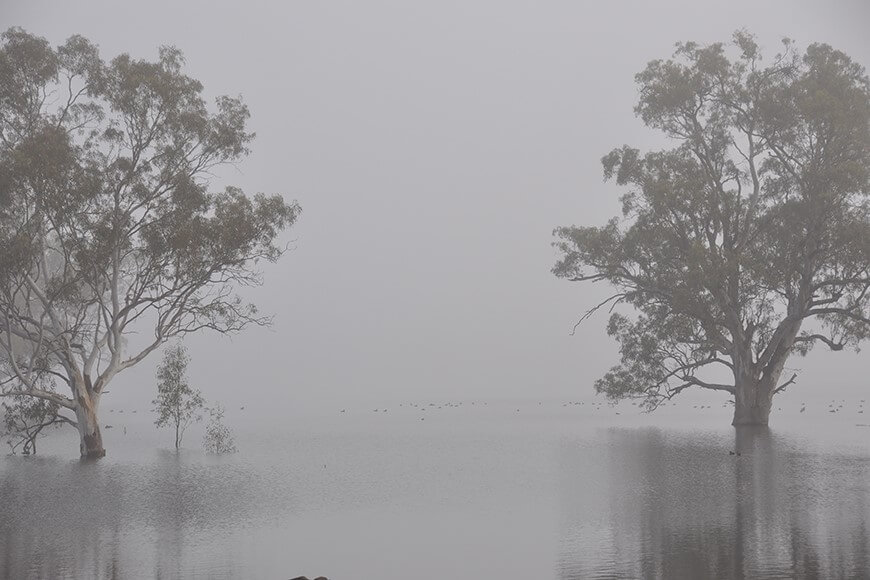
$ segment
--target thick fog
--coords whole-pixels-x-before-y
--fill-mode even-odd
[[[616,345],[605,335],[606,313],[570,332],[579,315],[603,296],[604,288],[559,281],[549,272],[556,257],[550,232],[558,225],[599,224],[619,212],[618,187],[603,183],[600,156],[625,143],[645,148],[663,146],[660,137],[644,129],[632,110],[637,96],[633,77],[651,59],[669,57],[676,41],[723,42],[742,26],[757,35],[768,56],[776,52],[784,35],[804,46],[815,41],[828,42],[868,66],[870,4],[854,2],[552,2],[156,2],[4,2],[0,10],[1,27],[20,26],[57,44],[78,32],[98,44],[105,59],[126,51],[135,57],[156,58],[158,44],[174,44],[187,56],[187,73],[203,82],[209,95],[242,94],[253,113],[249,128],[257,133],[251,156],[237,167],[225,169],[214,181],[299,200],[304,214],[285,240],[293,247],[278,264],[264,266],[265,285],[247,294],[276,319],[271,329],[253,328],[231,339],[205,334],[190,338],[191,378],[207,397],[227,404],[284,410],[409,400],[505,398],[591,398],[593,381],[618,360]],[[866,388],[868,358],[852,353],[827,353],[820,349],[788,365],[803,371],[788,397],[846,397]],[[158,354],[115,379],[103,406],[147,406],[153,395]]]

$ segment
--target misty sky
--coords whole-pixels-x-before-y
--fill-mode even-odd
[[[250,129],[257,133],[252,155],[237,168],[225,170],[218,182],[299,200],[304,215],[288,237],[294,248],[277,265],[265,268],[266,285],[251,294],[264,311],[277,315],[273,329],[252,329],[232,340],[208,334],[189,339],[192,379],[207,397],[233,405],[253,402],[285,409],[364,402],[508,397],[589,398],[593,381],[618,360],[616,346],[604,333],[606,314],[596,317],[569,336],[573,323],[605,290],[554,279],[551,229],[562,224],[600,224],[619,211],[618,189],[602,181],[600,156],[625,143],[645,148],[663,145],[632,113],[637,91],[632,77],[651,59],[668,57],[676,41],[726,42],[736,28],[747,27],[771,56],[785,35],[801,45],[825,41],[870,66],[870,5],[858,0],[843,2],[403,2],[52,2],[0,0],[0,27],[20,26],[57,44],[78,32],[98,44],[105,60],[123,52],[153,60],[160,44],[174,44],[187,55],[187,73],[203,82],[209,96],[242,94],[251,110]],[[867,389],[868,354],[826,353],[820,348],[806,359],[792,359],[789,366],[804,370],[792,396],[846,397]],[[160,356],[116,377],[103,406],[147,405],[154,395],[154,370]]]

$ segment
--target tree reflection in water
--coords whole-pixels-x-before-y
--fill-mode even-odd
[[[57,578],[272,578],[304,566],[307,571],[329,564],[329,575],[387,580],[463,577],[472,564],[499,557],[497,573],[485,574],[492,566],[478,566],[478,577],[499,579],[559,577],[563,580],[598,578],[869,578],[870,458],[863,430],[830,434],[828,428],[791,435],[780,431],[731,430],[611,428],[569,423],[559,426],[546,418],[523,423],[529,429],[517,432],[514,424],[456,433],[396,438],[402,431],[352,430],[327,436],[315,431],[275,436],[273,446],[230,458],[174,451],[139,453],[132,446],[124,458],[111,457],[96,463],[37,457],[0,457],[0,579]],[[437,572],[419,566],[429,556],[449,561]],[[504,574],[521,566],[537,574]],[[475,537],[490,542],[482,548],[475,544]]]
[[[7,457],[4,471],[0,471],[0,545],[0,579],[17,580],[26,578],[181,578],[194,572],[229,578],[239,575],[233,564],[233,554],[217,541],[220,550],[207,545],[201,553],[187,554],[188,533],[197,538],[221,538],[241,520],[255,518],[262,512],[257,501],[263,490],[239,466],[221,465],[219,461],[185,463],[183,455],[173,451],[161,451],[154,465],[75,461],[34,457]]]
[[[719,434],[676,433],[650,429],[610,429],[605,439],[608,453],[590,453],[575,442],[564,441],[561,447],[563,523],[563,543],[558,569],[561,580],[600,578],[656,578],[671,579],[738,578],[858,578],[870,576],[870,537],[867,530],[870,463],[869,457],[803,452],[768,428],[738,428],[733,442],[737,455],[729,455]]]

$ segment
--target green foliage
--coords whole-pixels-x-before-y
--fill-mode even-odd
[[[13,454],[20,450],[23,455],[31,455],[36,454],[37,450],[36,442],[39,437],[45,435],[44,430],[67,424],[75,424],[60,413],[60,406],[52,401],[16,394],[6,398],[1,404],[3,419],[2,424],[3,428],[2,432]],[[42,385],[46,388],[53,391],[53,385]]]
[[[205,400],[199,391],[191,388],[187,379],[187,369],[190,359],[185,347],[181,344],[177,344],[168,348],[164,355],[163,360],[157,371],[158,386],[158,396],[152,403],[158,416],[154,423],[159,427],[172,426],[175,431],[175,443],[176,449],[181,447],[184,432],[191,423],[200,421],[202,417],[201,412],[205,404]]]
[[[254,136],[246,127],[250,112],[240,98],[219,96],[211,107],[202,96],[202,83],[184,73],[184,56],[174,47],[162,47],[156,61],[140,60],[123,53],[106,63],[89,40],[76,35],[57,48],[17,27],[0,34],[0,335],[0,358],[13,361],[40,358],[69,387],[70,396],[40,390],[28,364],[10,366],[10,376],[0,376],[3,393],[31,395],[75,411],[81,400],[96,399],[118,373],[138,363],[169,339],[205,329],[228,333],[271,322],[237,294],[239,287],[262,284],[257,262],[277,260],[284,252],[277,238],[295,223],[301,208],[277,195],[249,195],[233,186],[214,191],[210,183],[218,168],[242,161]],[[135,331],[152,338],[129,353],[127,336]]]
[[[791,41],[765,66],[754,37],[738,31],[732,45],[680,43],[672,59],[651,61],[636,78],[640,90],[636,113],[648,127],[658,129],[676,144],[670,149],[645,153],[625,145],[603,157],[604,175],[627,189],[622,198],[623,216],[602,227],[574,226],[555,229],[560,257],[553,271],[559,277],[573,281],[606,281],[617,291],[585,316],[605,306],[630,305],[640,314],[634,323],[621,314],[613,314],[607,332],[621,344],[621,362],[596,383],[597,390],[612,398],[636,397],[651,408],[691,385],[732,392],[743,382],[759,383],[772,395],[785,386],[776,384],[789,353],[805,353],[818,342],[837,350],[860,345],[870,331],[870,84],[863,68],[839,50],[817,43],[798,55]],[[734,376],[734,383],[715,383],[716,367]]]
[[[206,427],[206,433],[203,442],[203,447],[206,452],[216,454],[225,454],[237,452],[233,433],[231,429],[223,423],[224,409],[219,405],[209,409],[209,421]]]

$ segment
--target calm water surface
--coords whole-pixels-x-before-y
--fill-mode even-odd
[[[856,417],[782,413],[771,430],[735,430],[728,426],[727,410],[700,413],[664,410],[652,416],[543,403],[468,405],[457,408],[391,408],[388,413],[359,409],[317,417],[252,421],[239,411],[230,416],[241,453],[217,458],[199,453],[199,432],[191,431],[181,454],[165,448],[172,437],[154,430],[146,412],[106,415],[115,428],[105,432],[110,456],[96,463],[82,463],[74,457],[74,433],[63,433],[41,441],[40,457],[0,457],[0,578],[282,578],[325,575],[332,580],[595,578],[870,578],[870,429]]]

